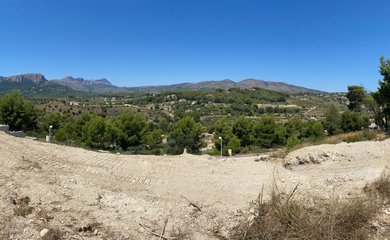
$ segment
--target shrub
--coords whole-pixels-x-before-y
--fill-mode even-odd
[[[187,116],[174,124],[169,134],[168,141],[168,152],[172,154],[182,154],[185,147],[189,153],[198,153],[202,143],[201,139],[201,135],[203,130],[203,128],[200,124],[195,122],[193,118]]]
[[[10,130],[35,130],[37,125],[37,119],[38,115],[37,111],[30,102],[26,101],[19,92],[13,92],[3,96],[0,100],[0,122],[9,125]]]
[[[115,138],[118,145],[124,150],[128,149],[130,147],[135,147],[141,145],[142,136],[146,133],[147,129],[147,121],[145,117],[141,114],[130,110],[123,110],[120,114],[120,116],[113,121],[112,128],[111,132],[116,132],[116,136],[112,137]],[[117,128],[117,130],[114,129]]]
[[[375,132],[371,132],[367,130],[363,130],[365,131],[360,132],[357,134],[352,135],[348,136],[345,138],[345,142],[349,143],[356,142],[360,141],[371,140],[375,139],[377,134]]]
[[[364,139],[368,140],[372,140],[376,139],[377,135],[377,133],[372,131],[365,130],[364,129],[363,134]]]
[[[235,154],[240,152],[240,141],[237,137],[233,135],[233,136],[230,140],[227,145],[227,149],[232,149],[232,152]]]
[[[363,116],[359,113],[355,112],[347,111],[341,115],[341,128],[342,128],[344,132],[361,130],[363,128],[367,128],[368,124],[369,124],[369,120],[367,117]]]
[[[270,201],[264,203],[261,197],[251,204],[254,209],[252,220],[242,222],[234,228],[229,237],[231,239],[334,239],[367,239],[373,231],[370,227],[369,223],[379,211],[379,205],[371,198],[365,197],[343,200],[316,199],[315,204],[309,204],[302,200],[296,200],[292,199],[295,189],[291,194],[287,194],[274,189],[272,192]]]
[[[29,207],[30,198],[28,197],[23,197],[25,198],[21,198],[15,201],[16,205],[16,206],[14,209],[14,215],[19,216],[25,217],[33,212],[34,208],[30,206]]]
[[[290,150],[294,148],[294,147],[300,143],[299,139],[298,139],[297,135],[293,135],[289,137],[287,141],[286,146],[287,150]]]
[[[364,187],[364,191],[370,194],[371,195],[376,195],[387,201],[390,201],[390,173],[389,175],[388,171],[384,171],[378,179],[377,179],[373,182],[369,184],[368,184]]]
[[[257,120],[254,124],[254,131],[253,129],[254,137],[258,145],[264,148],[270,148],[281,145],[285,144],[286,129],[283,124],[278,124],[273,116],[265,116]]]
[[[333,135],[342,132],[341,127],[341,117],[339,111],[339,109],[334,105],[332,105],[325,113],[325,118],[323,121],[324,128],[326,129],[329,135]]]

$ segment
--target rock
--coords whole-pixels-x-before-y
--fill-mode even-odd
[[[40,235],[41,238],[45,237],[49,232],[49,229],[45,228],[46,229],[41,230]]]

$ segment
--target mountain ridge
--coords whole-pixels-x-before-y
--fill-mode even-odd
[[[4,77],[0,76],[0,83],[5,82],[7,82],[12,83],[12,82],[16,83],[31,82],[38,85],[42,84],[48,80],[44,77],[44,75],[37,73],[26,73],[28,74],[23,74],[6,77]]]
[[[194,83],[188,82],[166,85],[132,87],[119,87],[114,85],[108,80],[104,78],[92,80],[81,78],[77,78],[69,76],[59,79],[47,80],[44,75],[37,73],[30,73],[4,77],[0,77],[0,90],[4,88],[5,85],[8,90],[13,86],[26,88],[43,87],[49,83],[53,86],[57,85],[81,92],[104,93],[121,93],[144,92],[180,91],[181,90],[206,90],[219,89],[240,88],[245,89],[256,88],[260,88],[292,94],[303,93],[319,93],[324,91],[302,87],[282,82],[268,81],[251,78],[246,79],[236,82],[230,79],[203,81]]]
[[[250,79],[246,79],[236,82],[230,79],[220,80],[203,81],[195,83],[182,83],[167,85],[148,86],[132,87],[124,87],[130,91],[139,92],[155,92],[164,91],[187,90],[204,90],[219,89],[240,88],[244,89],[255,88],[262,88],[291,94],[304,93],[320,93],[324,91],[302,87],[282,82],[260,80],[251,78]]]
[[[82,78],[76,78],[69,76],[66,77],[61,79],[48,80],[50,81],[57,84],[69,87],[77,91],[90,92],[96,92],[93,90],[98,89],[113,88],[117,88],[117,87],[111,84],[111,82],[104,78],[94,80],[90,80]]]

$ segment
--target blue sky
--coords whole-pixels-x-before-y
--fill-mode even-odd
[[[237,81],[248,78],[278,81],[329,91],[345,91],[348,85],[361,84],[370,90],[375,90],[379,79],[378,68],[380,56],[390,57],[390,1],[384,0],[198,0],[0,0],[0,76],[8,76],[23,73],[42,73],[49,79],[71,76],[88,78],[108,78],[114,85],[125,86],[154,85],[228,79]]]

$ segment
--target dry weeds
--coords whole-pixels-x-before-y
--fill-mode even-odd
[[[368,184],[364,187],[364,191],[370,195],[378,196],[383,200],[388,201],[386,202],[390,201],[390,176],[389,169],[386,169],[381,175],[380,177],[373,182],[369,184]]]
[[[25,217],[33,212],[34,208],[30,206],[29,205],[30,201],[29,197],[25,197],[17,200],[14,200],[14,204],[16,204],[15,208],[14,209],[14,215],[19,216]]]
[[[290,194],[280,191],[275,187],[272,192],[270,201],[264,202],[261,195],[252,204],[253,213],[250,219],[239,224],[232,230],[229,239],[308,239],[368,239],[373,232],[370,226],[370,222],[377,214],[379,210],[379,205],[375,199],[370,197],[361,197],[343,200],[337,199],[313,199],[312,203],[307,203],[303,199],[297,200],[292,198],[296,189]]]

